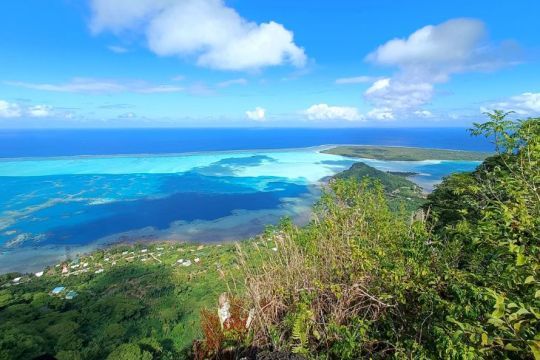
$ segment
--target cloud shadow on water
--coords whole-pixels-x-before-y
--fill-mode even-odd
[[[107,236],[133,230],[152,227],[158,230],[166,230],[172,222],[179,221],[189,222],[199,220],[210,221],[233,215],[236,210],[252,210],[277,209],[282,203],[282,199],[286,197],[296,197],[309,192],[308,186],[279,181],[272,183],[269,191],[234,193],[179,192],[160,198],[149,198],[126,201],[120,201],[92,206],[88,206],[85,210],[84,216],[92,220],[71,225],[52,228],[48,233],[48,238],[41,244],[85,244]]]

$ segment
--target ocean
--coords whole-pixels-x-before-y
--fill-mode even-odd
[[[466,150],[490,150],[489,142],[481,139],[471,139],[465,129],[156,129],[121,129],[115,130],[0,130],[0,273],[11,271],[36,271],[47,265],[99,247],[121,242],[164,240],[173,241],[216,242],[239,240],[256,235],[285,216],[300,224],[309,221],[312,206],[319,196],[323,180],[351,166],[356,160],[320,153],[321,147],[331,144],[363,144],[424,147]],[[411,171],[420,174],[412,179],[429,191],[443,176],[459,171],[469,171],[477,167],[478,162],[456,161],[431,161],[408,162],[364,160],[367,164],[383,170]]]

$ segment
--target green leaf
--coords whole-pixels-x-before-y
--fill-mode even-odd
[[[522,253],[520,253],[517,255],[516,264],[518,266],[523,266],[526,262],[527,259],[526,258]]]
[[[496,319],[500,318],[504,315],[505,311],[504,297],[499,295],[495,295],[496,303],[494,307],[495,310],[492,312],[491,317]]]
[[[515,347],[513,344],[509,343],[507,344],[506,344],[504,348],[505,350],[514,351],[519,351],[519,348]]]
[[[490,318],[487,322],[497,327],[504,327],[504,325],[505,325],[503,321],[497,318]]]
[[[528,344],[533,354],[535,360],[540,360],[540,341],[534,340],[533,341],[529,341]]]
[[[483,346],[488,345],[488,335],[486,333],[482,333],[481,338],[481,343]]]
[[[525,279],[524,284],[529,284],[535,281],[534,276],[529,276]]]
[[[530,314],[530,313],[527,309],[523,308],[521,308],[515,313],[520,316],[523,315]]]

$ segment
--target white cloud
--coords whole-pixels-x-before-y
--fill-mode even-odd
[[[253,110],[249,110],[245,112],[246,115],[248,119],[256,121],[261,121],[265,120],[266,112],[267,111],[263,108],[261,107],[257,107]]]
[[[388,108],[399,111],[402,111],[416,108],[429,102],[433,95],[434,91],[433,85],[427,82],[419,83],[400,81],[388,78],[375,81],[372,86],[365,91],[364,95],[366,99],[376,107],[381,107]]]
[[[166,93],[184,91],[182,87],[170,85],[156,85],[141,81],[123,81],[102,79],[82,78],[75,78],[68,82],[55,84],[47,83],[33,83],[14,81],[4,82],[9,85],[31,89],[44,91],[59,92],[86,93],[115,93],[124,92],[147,93]]]
[[[475,19],[458,18],[436,25],[428,25],[418,30],[405,39],[394,39],[378,47],[378,49],[367,56],[367,60],[374,63],[384,65],[397,66],[409,76],[418,77],[422,80],[441,81],[446,81],[450,74],[466,70],[470,67],[476,67],[484,62],[483,53],[485,49],[482,44],[487,32],[484,23]]]
[[[377,80],[377,78],[376,77],[368,76],[358,76],[356,77],[339,78],[334,82],[337,84],[352,84],[367,83],[372,82]]]
[[[357,121],[364,120],[363,116],[360,113],[357,108],[353,107],[335,106],[330,106],[327,104],[317,104],[313,105],[303,112],[309,120],[338,120]]]
[[[0,100],[0,118],[13,118],[20,117],[22,113],[19,105],[15,103],[11,103],[3,100]]]
[[[388,120],[394,120],[395,118],[393,111],[389,108],[374,108],[367,113],[367,117],[371,119],[379,120],[383,121]]]
[[[435,92],[434,88],[436,84],[448,81],[452,74],[476,71],[485,71],[494,70],[503,66],[515,63],[516,50],[515,46],[509,43],[498,45],[489,42],[486,36],[487,32],[484,23],[477,19],[458,18],[436,25],[428,25],[414,32],[406,38],[399,38],[391,40],[380,46],[366,57],[366,61],[379,65],[396,67],[397,71],[392,77],[378,80],[365,92],[365,98],[377,108],[388,108],[401,115],[410,115],[426,104],[430,102]]]
[[[481,111],[485,112],[487,111],[491,111],[494,109],[498,109],[506,111],[514,111],[520,115],[540,115],[540,93],[526,92],[519,95],[513,96],[505,100],[489,104],[489,105],[481,107]]]
[[[239,78],[237,79],[233,79],[221,82],[216,85],[216,86],[220,88],[225,88],[234,85],[245,85],[249,82],[245,79],[243,78]]]
[[[44,117],[48,117],[53,115],[53,107],[46,105],[30,105],[26,106],[15,103],[11,103],[7,101],[0,100],[0,118],[18,118],[24,115],[30,117],[39,118]]]
[[[294,43],[293,34],[282,25],[272,21],[259,24],[244,19],[232,8],[226,6],[223,0],[137,0],[91,0],[92,14],[93,14],[90,26],[94,34],[109,31],[119,35],[128,31],[140,32],[145,36],[150,50],[161,56],[195,56],[198,65],[225,70],[253,70],[288,63],[298,67],[304,66],[306,59],[305,51]]]
[[[415,110],[413,114],[419,117],[424,118],[429,118],[433,117],[433,113],[431,111],[427,110]]]
[[[52,107],[45,105],[36,105],[28,108],[27,113],[32,117],[47,117],[52,115]]]

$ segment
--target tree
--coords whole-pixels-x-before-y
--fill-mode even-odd
[[[152,360],[152,354],[146,351],[141,350],[138,344],[132,343],[124,344],[121,345],[111,352],[107,358],[109,360]]]

